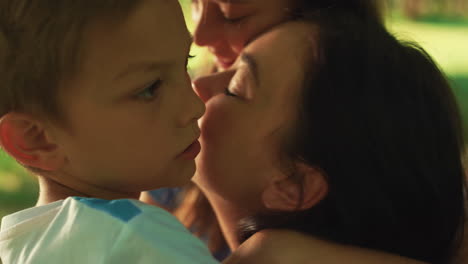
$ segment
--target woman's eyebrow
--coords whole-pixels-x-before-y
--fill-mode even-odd
[[[258,64],[256,60],[253,56],[248,53],[245,53],[245,52],[241,54],[241,61],[247,65],[251,72],[254,80],[257,86],[261,85],[260,84],[259,81],[258,68]]]
[[[236,4],[239,3],[247,3],[251,1],[249,0],[215,0],[222,3]]]

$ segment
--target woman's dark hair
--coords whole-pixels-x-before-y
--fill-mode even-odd
[[[294,17],[303,17],[309,13],[318,12],[322,12],[323,10],[332,9],[336,10],[339,9],[374,23],[378,23],[383,24],[384,16],[384,1],[380,0],[298,0],[297,7],[294,13]]]
[[[464,146],[461,122],[456,102],[446,78],[424,50],[415,44],[399,41],[380,24],[369,22],[352,13],[330,8],[307,18],[320,29],[313,47],[315,54],[306,73],[299,117],[292,141],[284,148],[290,159],[320,169],[326,176],[330,191],[319,204],[310,209],[294,213],[275,212],[246,219],[243,223],[244,238],[262,229],[269,228],[288,228],[335,242],[380,250],[432,263],[448,263],[459,245],[465,217],[464,204],[465,181],[462,160]]]

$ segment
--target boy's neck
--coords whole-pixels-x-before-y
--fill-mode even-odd
[[[39,176],[39,197],[36,206],[40,206],[48,204],[56,201],[63,200],[69,197],[75,196],[82,197],[88,197],[104,199],[110,200],[115,199],[124,199],[122,198],[138,199],[140,194],[141,193],[121,193],[113,192],[109,190],[105,190],[92,186],[82,186],[85,188],[74,188],[65,185],[53,180],[48,177],[43,176]]]
[[[37,202],[36,206],[40,206],[48,204],[57,201],[65,199],[68,197],[75,196],[86,197],[87,195],[83,193],[79,192],[57,182],[52,180],[45,177],[39,176],[39,198]]]

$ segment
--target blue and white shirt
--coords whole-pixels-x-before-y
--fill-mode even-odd
[[[162,209],[133,200],[126,199],[118,200],[105,200],[89,198],[71,197],[70,198],[43,206],[27,209],[3,218],[0,230],[0,258],[3,264],[46,264],[63,263],[71,264],[102,263],[116,264],[125,263],[168,263],[172,264],[185,263],[195,263],[205,264],[218,263],[211,255],[206,246],[186,229],[174,216]]]

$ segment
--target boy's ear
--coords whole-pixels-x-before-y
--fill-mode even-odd
[[[5,115],[0,119],[0,144],[3,149],[20,163],[27,166],[47,171],[54,171],[60,168],[63,164],[64,159],[61,156],[55,143],[51,141],[48,135],[43,122],[27,114],[16,113],[12,112]]]
[[[277,211],[289,211],[289,212],[308,209],[319,203],[328,193],[328,183],[323,172],[317,169],[301,163],[296,166],[298,171],[303,177],[303,182],[298,182],[283,174],[275,175],[262,193],[262,203],[266,208]],[[302,191],[302,198],[301,195],[301,189]]]

